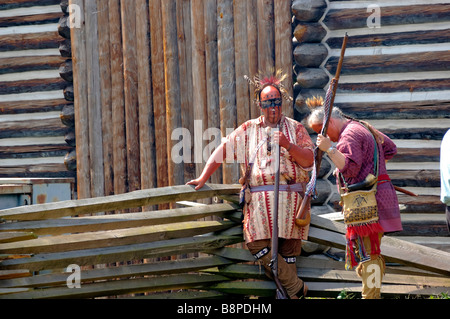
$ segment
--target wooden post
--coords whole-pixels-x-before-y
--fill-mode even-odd
[[[124,77],[124,88],[125,108],[126,130],[127,167],[128,187],[128,191],[132,191],[140,189],[140,170],[139,127],[138,101],[137,94],[137,89],[138,77],[137,79],[138,68],[136,60],[137,55],[136,48],[136,12],[134,4],[125,0],[121,0],[122,33],[123,41],[123,55]]]
[[[177,2],[176,11],[177,9],[177,23],[178,45],[178,59],[180,75],[180,89],[181,111],[183,115],[181,121],[182,127],[188,130],[193,136],[194,130],[194,116],[193,111],[194,107],[193,96],[195,87],[192,80],[193,76],[193,58],[192,39],[191,10],[191,0],[183,0]],[[194,161],[189,162],[183,162],[184,168],[184,177],[186,181],[196,178],[195,165]],[[190,155],[192,160],[194,151],[191,138],[191,143],[189,146],[191,149]],[[184,149],[184,151],[188,151],[188,149]]]
[[[258,29],[257,6],[257,0],[246,0],[247,6],[247,28],[248,50],[249,74],[247,75],[251,78],[257,74],[259,70],[258,67]],[[261,112],[259,108],[254,101],[254,88],[250,87],[250,92],[249,96],[251,113],[250,114],[251,118],[256,118],[260,116]]]
[[[246,1],[234,1],[234,19],[235,41],[235,51],[236,83],[236,94],[237,116],[237,124],[239,125],[250,119],[251,112],[250,108],[249,91],[249,85],[244,76],[248,74],[249,68],[248,53],[247,55],[248,45],[247,20],[247,5]]]
[[[119,0],[109,0],[110,42],[111,68],[111,76],[112,114],[113,153],[114,187],[114,194],[121,194],[127,192],[126,171],[126,162],[127,154],[124,150],[126,149],[125,132],[124,98],[123,91],[123,69],[122,46],[121,26],[120,7]]]
[[[85,5],[86,46],[87,78],[88,109],[89,137],[91,181],[91,197],[104,196],[104,182],[103,159],[103,147],[102,124],[100,76],[99,53],[98,49],[99,41],[98,34],[97,7],[96,2],[92,1],[87,1]],[[81,119],[85,121],[87,119]]]
[[[157,187],[169,186],[167,170],[168,165],[167,158],[167,147],[165,99],[165,83],[164,60],[163,35],[161,0],[150,0],[149,3],[150,28],[151,32],[151,54],[153,94],[154,117],[155,127],[156,157],[157,181]]]
[[[192,0],[191,8],[192,34],[192,71],[193,93],[193,108],[194,120],[196,124],[194,127],[194,161],[196,164],[196,176],[200,176],[204,166],[203,151],[205,144],[203,140],[203,132],[208,128],[207,105],[206,80],[205,31],[205,26],[204,5],[203,0]]]
[[[155,142],[152,95],[150,63],[149,14],[148,8],[146,0],[136,0],[136,20],[137,24],[136,31],[137,57],[138,79],[138,94],[139,116],[139,131],[141,187],[143,189],[156,188],[156,159],[154,150]]]
[[[172,131],[177,128],[181,128],[181,115],[179,74],[178,55],[177,29],[176,22],[176,0],[162,0],[162,14],[164,53],[165,77],[166,99],[167,129],[167,150],[169,185],[179,185],[184,184],[183,164],[174,162],[176,159],[172,157],[172,149],[175,143],[171,139]]]
[[[77,124],[75,129],[76,133],[77,146],[76,150],[77,154],[77,194],[78,199],[90,198],[90,176],[89,153],[89,128],[87,120],[88,116],[87,87],[86,64],[86,40],[85,27],[81,28],[71,28],[72,51],[73,65],[75,112],[75,120]],[[84,22],[84,1],[80,0],[70,0],[70,5],[78,5],[81,9],[81,22]]]
[[[114,164],[113,149],[113,144],[112,107],[111,67],[110,40],[109,12],[108,1],[97,0],[98,16],[99,57],[100,73],[101,101],[103,148],[104,181],[105,195],[114,195],[114,172],[113,168]]]
[[[237,123],[236,100],[235,75],[234,46],[233,6],[233,0],[217,0],[218,20],[218,58],[219,80],[219,94],[220,106],[221,128],[224,137],[231,131],[236,128]],[[231,184],[236,182],[239,176],[238,165],[224,163],[223,168],[223,182],[227,184]]]
[[[274,0],[257,0],[258,24],[258,57],[259,69],[265,73],[272,71],[275,67],[275,56],[274,58],[275,50],[274,41],[275,37],[274,32]]]
[[[219,95],[218,86],[219,88],[218,75],[218,59],[217,26],[217,0],[205,0],[204,8],[205,12],[204,16],[205,18],[205,33],[206,75],[207,103],[208,128],[215,129],[220,129],[220,116]],[[211,182],[219,184],[222,183],[222,167],[220,167],[211,177]],[[215,141],[218,146],[221,142],[221,140]],[[213,150],[209,148],[208,152],[211,154]]]
[[[275,66],[276,70],[280,69],[288,75],[284,83],[290,95],[293,99],[293,61],[292,28],[291,23],[292,19],[291,8],[291,1],[274,1],[275,27]],[[294,115],[293,102],[283,100],[283,113],[292,119]]]

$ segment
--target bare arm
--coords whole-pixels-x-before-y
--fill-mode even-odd
[[[286,148],[288,150],[290,155],[292,156],[296,163],[302,167],[307,168],[311,167],[313,165],[314,161],[314,155],[312,150],[304,148],[302,148],[292,143]]]
[[[220,166],[226,158],[226,144],[225,142],[221,144],[216,149],[211,155],[206,164],[201,175],[197,178],[188,182],[186,185],[196,185],[195,190],[198,190],[202,188],[206,182],[211,176]]]

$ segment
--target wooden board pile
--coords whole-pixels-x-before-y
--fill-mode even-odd
[[[98,298],[109,297],[160,298],[193,298],[274,297],[274,283],[266,279],[262,270],[242,244],[241,212],[234,203],[205,204],[191,203],[197,199],[235,195],[239,190],[239,185],[209,185],[196,192],[191,186],[178,186],[147,190],[99,198],[20,207],[0,211],[3,222],[0,226],[0,298]],[[382,249],[388,262],[392,263],[385,278],[382,290],[385,297],[396,295],[439,295],[450,291],[450,254],[391,238],[385,238]],[[299,276],[308,283],[310,296],[334,297],[342,291],[359,292],[361,283],[353,271],[345,271],[343,262],[330,259],[321,254],[298,258]],[[342,250],[344,244],[344,225],[313,215],[309,241]],[[129,213],[127,209],[176,202],[187,206],[165,210]],[[117,214],[97,214],[113,211]]]

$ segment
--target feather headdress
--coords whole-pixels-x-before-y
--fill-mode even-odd
[[[283,74],[283,71],[280,69],[276,71],[273,70],[267,74],[261,71],[251,79],[246,74],[244,77],[249,83],[251,85],[255,87],[254,95],[255,99],[255,103],[260,101],[260,95],[263,90],[268,86],[272,86],[278,89],[284,99],[290,102],[294,99],[289,95],[288,91],[282,82],[287,78],[287,74]]]

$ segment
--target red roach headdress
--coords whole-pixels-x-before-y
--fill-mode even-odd
[[[255,97],[255,102],[259,103],[260,99],[260,95],[262,91],[268,86],[272,86],[276,88],[280,91],[281,96],[286,100],[290,102],[294,99],[289,95],[288,91],[282,82],[287,78],[287,74],[283,74],[283,72],[280,68],[279,70],[270,72],[267,74],[265,74],[261,71],[256,75],[252,79],[247,76],[243,76],[251,85],[255,87],[254,95]]]

